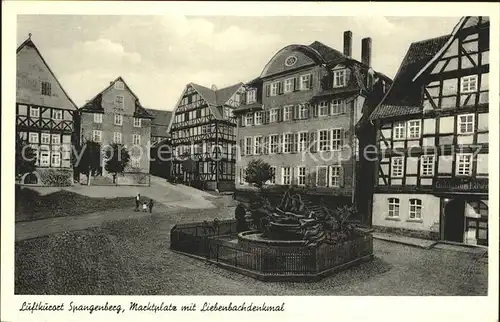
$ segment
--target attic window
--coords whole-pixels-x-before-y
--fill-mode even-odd
[[[342,87],[346,86],[346,69],[342,69],[340,70],[334,70],[333,73],[333,87]]]
[[[297,57],[293,56],[288,56],[290,57],[287,57],[285,61],[285,65],[288,67],[293,66],[297,61]]]
[[[247,93],[247,104],[250,104],[256,102],[256,90],[254,89],[250,89]]]
[[[124,88],[124,83],[120,81],[116,81],[118,82],[115,82],[115,89],[119,90],[123,90]]]
[[[41,94],[47,96],[51,96],[51,83],[49,82],[42,81],[41,84]]]

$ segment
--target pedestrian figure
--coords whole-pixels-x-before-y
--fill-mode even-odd
[[[142,206],[142,208],[143,212],[147,212],[148,206],[146,202],[144,202]]]
[[[150,199],[148,204],[149,212],[150,213],[152,213],[153,205],[153,201],[154,200]]]
[[[140,194],[137,194],[136,198],[135,203],[136,204],[135,211],[139,211],[140,201]]]

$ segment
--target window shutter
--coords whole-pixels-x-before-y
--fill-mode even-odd
[[[269,97],[270,95],[270,84],[269,84],[265,86],[266,97]]]
[[[344,187],[345,183],[345,180],[344,175],[345,177],[344,169],[342,165],[340,165],[339,170],[339,185],[340,187]]]
[[[284,109],[282,108],[278,108],[278,122],[282,122],[283,120],[283,115]]]
[[[317,173],[317,169],[319,168],[315,167],[317,168],[312,168],[307,175],[307,181],[309,186],[313,186],[313,187],[317,185],[316,183]]]
[[[298,105],[294,105],[296,106],[292,106],[292,120],[296,120],[298,117]]]
[[[345,71],[345,85],[348,86],[350,82],[351,76],[351,70],[348,68],[346,68]],[[368,77],[369,77],[368,73],[367,76]]]
[[[262,153],[265,154],[269,154],[269,136],[264,136],[263,138],[263,142]]]
[[[281,134],[282,135],[278,135],[278,153],[283,153],[283,135]]]
[[[293,137],[293,141],[292,152],[296,153],[297,152],[298,152],[297,146],[299,141],[299,133],[295,133],[291,136]]]
[[[279,89],[278,87],[279,91],[278,94],[281,94],[279,95],[283,94],[284,90],[284,83],[285,82],[281,81],[277,84],[279,84]]]
[[[310,151],[313,152],[317,152],[317,148],[316,135],[317,133],[314,131],[309,133],[309,143]]]
[[[312,89],[313,87],[313,79],[312,74],[309,74],[309,88]]]
[[[333,111],[332,106],[332,101],[331,101],[329,102],[328,103],[328,115],[332,115]]]
[[[299,77],[295,77],[293,83],[293,90],[295,91],[299,90],[299,84],[300,80]]]
[[[240,139],[240,155],[243,156],[245,155],[245,152],[244,139]]]
[[[329,145],[329,150],[333,150],[333,143],[332,145],[333,141],[332,142],[333,135],[333,131],[335,130],[329,130],[331,131],[327,131],[327,137]]]
[[[347,138],[348,132],[346,131],[342,128],[341,130],[340,128],[340,133],[341,143],[340,141],[341,146],[343,146],[345,141],[345,138]]]

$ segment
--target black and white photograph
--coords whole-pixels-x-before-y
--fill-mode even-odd
[[[441,10],[442,15],[398,14],[391,10],[360,14],[344,9],[336,16],[334,2],[302,14],[291,2],[270,4],[265,15],[255,9],[239,16],[236,3],[212,3],[216,8],[231,7],[234,13],[215,13],[217,9],[169,12],[158,3],[143,3],[159,11],[116,13],[94,8],[91,13],[72,11],[27,12],[10,13],[9,48],[9,63],[3,54],[2,71],[2,105],[2,245],[2,282],[2,295],[14,296],[13,311],[5,321],[43,319],[99,319],[168,319],[189,319],[189,312],[243,312],[238,316],[271,313],[282,319],[292,318],[301,302],[321,297],[324,310],[339,297],[347,297],[355,311],[357,297],[447,298],[451,301],[433,312],[454,311],[455,298],[472,297],[469,313],[480,321],[495,321],[491,311],[498,298],[498,189],[498,152],[498,13],[499,5],[486,5],[481,15]],[[432,13],[432,4],[421,4],[423,10]],[[5,258],[11,266],[7,278]],[[422,305],[415,302],[412,312]]]

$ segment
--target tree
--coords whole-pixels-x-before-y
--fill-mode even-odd
[[[272,167],[267,163],[260,159],[252,159],[248,164],[245,173],[245,181],[253,184],[262,190],[263,184],[274,177],[274,173]]]
[[[18,135],[16,138],[16,142],[15,167],[16,167],[15,171],[16,177],[20,177],[24,174],[34,172],[36,168],[36,160],[37,158],[34,149],[30,146],[26,140],[24,140]]]
[[[76,167],[80,173],[87,173],[87,185],[90,185],[91,175],[94,171],[99,170],[101,163],[101,147],[100,143],[93,141],[87,140],[84,145],[78,148],[78,154],[81,158],[77,162]]]
[[[114,143],[105,151],[106,161],[105,168],[107,172],[111,173],[113,176],[113,183],[116,183],[116,177],[118,173],[122,173],[130,160],[130,155],[127,149],[120,144]]]

